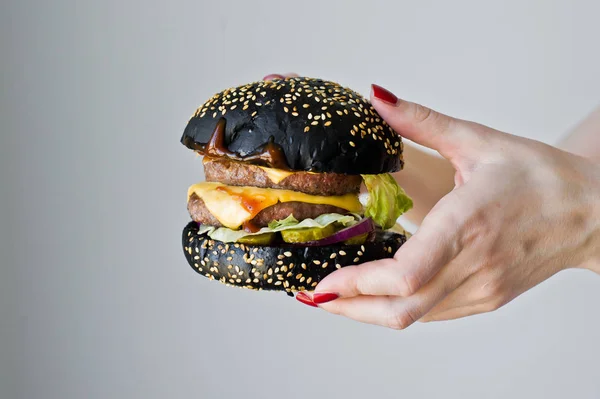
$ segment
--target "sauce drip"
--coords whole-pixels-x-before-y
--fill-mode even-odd
[[[220,186],[215,188],[215,190],[229,194],[232,198],[239,202],[242,207],[253,217],[257,215],[261,208],[260,204],[264,201],[264,197],[260,196],[255,197],[245,196],[237,193],[233,191],[230,187],[226,186]]]
[[[250,220],[243,223],[242,228],[245,231],[249,233],[254,233],[258,232],[261,228],[252,222],[252,220]]]
[[[225,129],[226,121],[222,117],[218,122],[208,142],[205,144],[195,142],[189,137],[185,137],[183,141],[186,146],[193,149],[201,155],[212,157],[222,157],[237,161],[252,163],[277,169],[290,170],[284,153],[281,147],[273,141],[272,135],[268,142],[262,145],[252,153],[245,156],[239,154],[228,149],[225,143]]]

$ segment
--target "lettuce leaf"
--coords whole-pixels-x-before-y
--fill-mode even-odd
[[[242,230],[234,230],[224,227],[218,227],[201,225],[199,229],[200,234],[206,233],[210,238],[224,242],[235,242],[244,236],[255,235],[271,232],[277,232],[285,230],[303,228],[325,227],[330,224],[334,223],[338,223],[345,227],[347,227],[357,223],[360,218],[358,215],[343,215],[334,213],[320,215],[314,219],[305,219],[299,222],[291,215],[285,219],[271,222],[268,227],[264,227],[252,234]]]
[[[391,174],[378,174],[376,175],[362,175],[365,184],[369,193],[369,198],[365,208],[365,217],[370,217],[380,226],[384,229],[388,229],[394,226],[398,218],[413,207],[413,201],[397,183]]]

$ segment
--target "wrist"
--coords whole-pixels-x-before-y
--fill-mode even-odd
[[[597,160],[592,165],[592,177],[591,181],[594,199],[592,206],[592,212],[590,222],[593,226],[591,230],[592,231],[591,236],[588,240],[590,242],[589,246],[591,250],[590,255],[584,266],[586,268],[600,274],[600,164]]]

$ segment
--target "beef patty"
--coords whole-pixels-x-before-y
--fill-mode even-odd
[[[257,214],[250,222],[257,227],[265,227],[271,221],[284,219],[293,213],[295,219],[299,221],[309,218],[315,218],[321,214],[330,213],[334,213],[345,214],[349,213],[347,210],[337,207],[329,205],[302,203],[304,202],[282,202],[266,208]],[[188,210],[192,219],[196,222],[203,224],[220,227],[223,226],[210,212],[202,199],[193,192],[188,202]]]
[[[358,175],[349,175],[330,173],[295,172],[278,183],[272,182],[265,171],[259,166],[221,159],[208,159],[204,164],[205,177],[207,182],[220,182],[227,185],[242,186],[252,186],[264,188],[287,189],[314,195],[335,196],[351,193],[358,193],[362,182],[362,177]]]

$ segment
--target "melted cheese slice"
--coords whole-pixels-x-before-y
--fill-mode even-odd
[[[259,166],[266,174],[269,179],[275,184],[277,184],[294,173],[294,172],[284,170],[265,167]]]
[[[193,193],[202,199],[207,208],[216,219],[227,228],[236,229],[241,227],[243,223],[253,218],[262,210],[279,202],[288,202],[295,201],[314,204],[331,205],[357,213],[362,212],[362,206],[356,194],[348,194],[341,196],[316,196],[290,190],[271,189],[267,188],[229,186],[216,182],[202,182],[188,187],[188,200]]]

